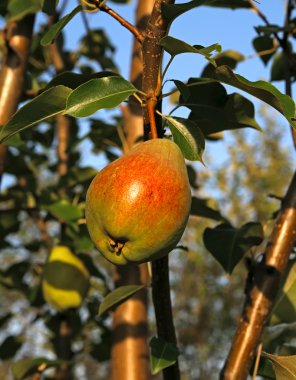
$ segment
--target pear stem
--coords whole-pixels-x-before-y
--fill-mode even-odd
[[[157,139],[158,137],[157,129],[156,125],[155,114],[156,100],[152,99],[149,99],[147,102],[147,107],[149,119],[151,135],[152,140],[153,139]]]

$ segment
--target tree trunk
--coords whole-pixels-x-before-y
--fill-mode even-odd
[[[31,43],[32,33],[34,21],[34,16],[30,15],[19,21],[15,22],[9,22],[4,32],[6,49],[0,75],[0,127],[6,124],[11,117],[16,111],[23,92],[25,74]],[[6,145],[0,144],[0,186],[4,169],[6,153]]]

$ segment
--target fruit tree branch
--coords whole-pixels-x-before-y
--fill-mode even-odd
[[[4,31],[5,49],[5,54],[1,68],[0,79],[0,127],[6,124],[12,115],[16,112],[18,104],[22,95],[24,83],[24,74],[26,69],[31,42],[32,32],[34,21],[34,16],[30,15],[19,21],[15,22],[9,22]],[[0,185],[4,169],[7,146],[0,144]]]
[[[112,9],[103,3],[99,0],[89,0],[84,2],[88,5],[93,4],[99,10],[108,14],[121,24],[124,27],[131,32],[138,41],[140,43],[144,42],[143,41],[143,35],[139,29],[132,24],[130,23],[120,15]]]
[[[169,24],[162,16],[162,4],[174,4],[173,0],[156,0],[154,6],[151,16],[148,22],[142,47],[143,55],[143,85],[142,90],[147,94],[146,105],[144,109],[144,136],[147,140],[148,137],[153,138],[161,137],[163,133],[162,128],[162,119],[155,113],[156,109],[160,110],[161,106],[160,96],[161,90],[161,86],[160,75],[163,50],[159,43],[160,39],[164,37],[168,32]],[[176,344],[176,335],[173,320],[170,292],[169,269],[168,256],[152,262],[152,294],[155,311],[158,336],[171,343]],[[178,361],[175,364],[163,370],[163,376],[165,380],[180,380],[180,375]]]
[[[273,302],[277,294],[279,287],[281,277],[285,271],[289,257],[295,242],[296,234],[296,173],[295,173],[287,192],[283,200],[282,205],[266,248],[263,262],[256,266],[253,278],[253,282],[247,295],[243,309],[228,357],[221,375],[221,379],[226,380],[244,380],[247,378],[249,369],[257,347],[262,336],[263,330],[270,314]]]
[[[158,336],[162,338],[167,342],[177,345],[176,335],[173,320],[172,307],[170,293],[169,268],[169,257],[167,256],[152,262],[152,295],[156,318]],[[164,380],[180,380],[180,375],[178,361],[173,365],[163,370],[163,376]]]
[[[159,41],[168,33],[169,24],[162,16],[162,4],[173,4],[175,0],[156,0],[153,11],[150,18],[146,29],[142,47],[143,55],[143,63],[144,67],[143,74],[143,92],[147,94],[146,107],[144,110],[144,127],[145,135],[149,137],[149,131],[151,131],[150,137],[157,137],[157,135],[161,137],[163,133],[162,130],[161,120],[158,116],[155,123],[155,110],[161,106],[160,97],[161,88],[160,77],[161,65],[163,52],[163,48],[159,45]],[[157,127],[157,131],[155,131],[155,126]]]

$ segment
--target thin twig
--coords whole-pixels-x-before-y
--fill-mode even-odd
[[[112,9],[99,0],[91,0],[88,2],[96,6],[97,10],[99,10],[108,14],[116,20],[124,27],[131,32],[138,41],[138,42],[142,44],[144,37],[140,30]]]
[[[257,375],[259,367],[261,354],[263,345],[262,342],[261,342],[258,347],[255,363],[252,376],[252,380],[256,380]]]

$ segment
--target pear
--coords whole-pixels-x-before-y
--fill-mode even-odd
[[[70,308],[79,308],[81,305],[89,289],[89,280],[90,274],[82,261],[66,246],[58,245],[53,248],[44,267],[42,283],[42,289],[44,298],[50,306],[59,311],[63,311]]]
[[[91,183],[86,196],[86,222],[90,236],[97,248],[107,260],[118,265],[124,265],[130,263],[141,263],[159,258],[169,253],[176,245],[182,236],[188,220],[191,203],[190,187],[186,167],[182,153],[175,143],[166,139],[154,139],[137,145],[128,153],[108,165],[97,174]]]

